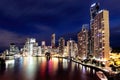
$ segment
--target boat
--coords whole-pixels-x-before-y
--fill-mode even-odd
[[[96,71],[96,74],[99,79],[100,80],[108,80],[104,73],[102,71],[98,71],[97,73]]]
[[[14,56],[15,60],[16,58],[20,58],[22,56],[19,54],[15,54]]]
[[[6,56],[5,55],[5,60],[14,60],[14,56],[8,56],[10,55]]]

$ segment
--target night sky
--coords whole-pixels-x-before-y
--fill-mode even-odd
[[[119,47],[120,37],[120,0],[0,0],[0,50],[2,50],[9,47],[9,44],[12,42],[16,43],[19,46],[23,45],[27,37],[32,37],[36,38],[39,43],[43,40],[50,41],[51,37],[51,34],[55,32],[56,36],[60,36],[64,34],[77,32],[81,30],[82,23],[83,24],[89,24],[90,22],[90,16],[89,9],[91,4],[98,1],[100,2],[100,8],[109,10],[110,14],[110,35],[111,47]]]

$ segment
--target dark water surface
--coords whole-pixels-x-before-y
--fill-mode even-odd
[[[20,58],[15,60],[14,62],[14,60],[6,61],[6,67],[5,69],[1,69],[0,72],[0,80],[97,80],[95,73],[96,72],[92,69],[88,68],[76,63],[65,59],[59,58],[51,58],[50,60],[45,58],[46,57],[23,57],[25,58]]]

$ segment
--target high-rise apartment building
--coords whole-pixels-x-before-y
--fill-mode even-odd
[[[90,10],[90,15],[92,21],[96,15],[97,15],[99,10],[99,5],[101,4],[97,3],[95,3],[91,5]]]
[[[37,43],[35,38],[27,38],[27,40],[24,46],[24,51],[25,55],[30,55],[31,56],[35,54],[37,54],[38,51],[37,46],[38,48],[38,43]]]
[[[75,58],[77,54],[78,50],[77,43],[73,40],[68,40],[67,43],[67,47],[68,51],[67,51],[70,58]]]
[[[51,47],[54,48],[55,48],[55,34],[52,34],[51,39]]]
[[[46,45],[46,42],[44,41],[41,42],[41,46],[43,49]]]
[[[59,40],[59,54],[62,55],[64,54],[65,40],[62,36]]]
[[[42,50],[41,54],[45,54],[46,43],[47,42],[43,41],[41,43],[41,52]]]
[[[18,48],[15,44],[16,43],[10,43],[10,47],[9,54],[7,55],[11,55],[18,54],[19,53],[19,49]]]
[[[91,12],[91,24],[90,22],[91,30],[91,49],[94,57],[98,59],[107,60],[109,59],[109,49],[110,51],[109,42],[109,11],[107,10],[100,10],[99,12],[98,8],[98,6],[99,8],[98,3],[93,3],[95,4],[91,5],[90,14]]]
[[[88,26],[89,25],[85,24],[82,26],[82,30],[78,33],[78,54],[82,59],[86,59],[88,54],[88,46],[89,48],[88,44],[89,40],[88,42]]]

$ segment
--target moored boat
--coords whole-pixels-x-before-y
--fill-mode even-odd
[[[99,72],[96,72],[97,77],[98,75],[99,80],[108,80],[104,73],[101,71],[97,71]]]
[[[14,56],[7,56],[6,55],[5,60],[14,60]]]
[[[15,60],[16,58],[20,58],[22,56],[19,54],[15,54],[17,55],[14,55]]]

